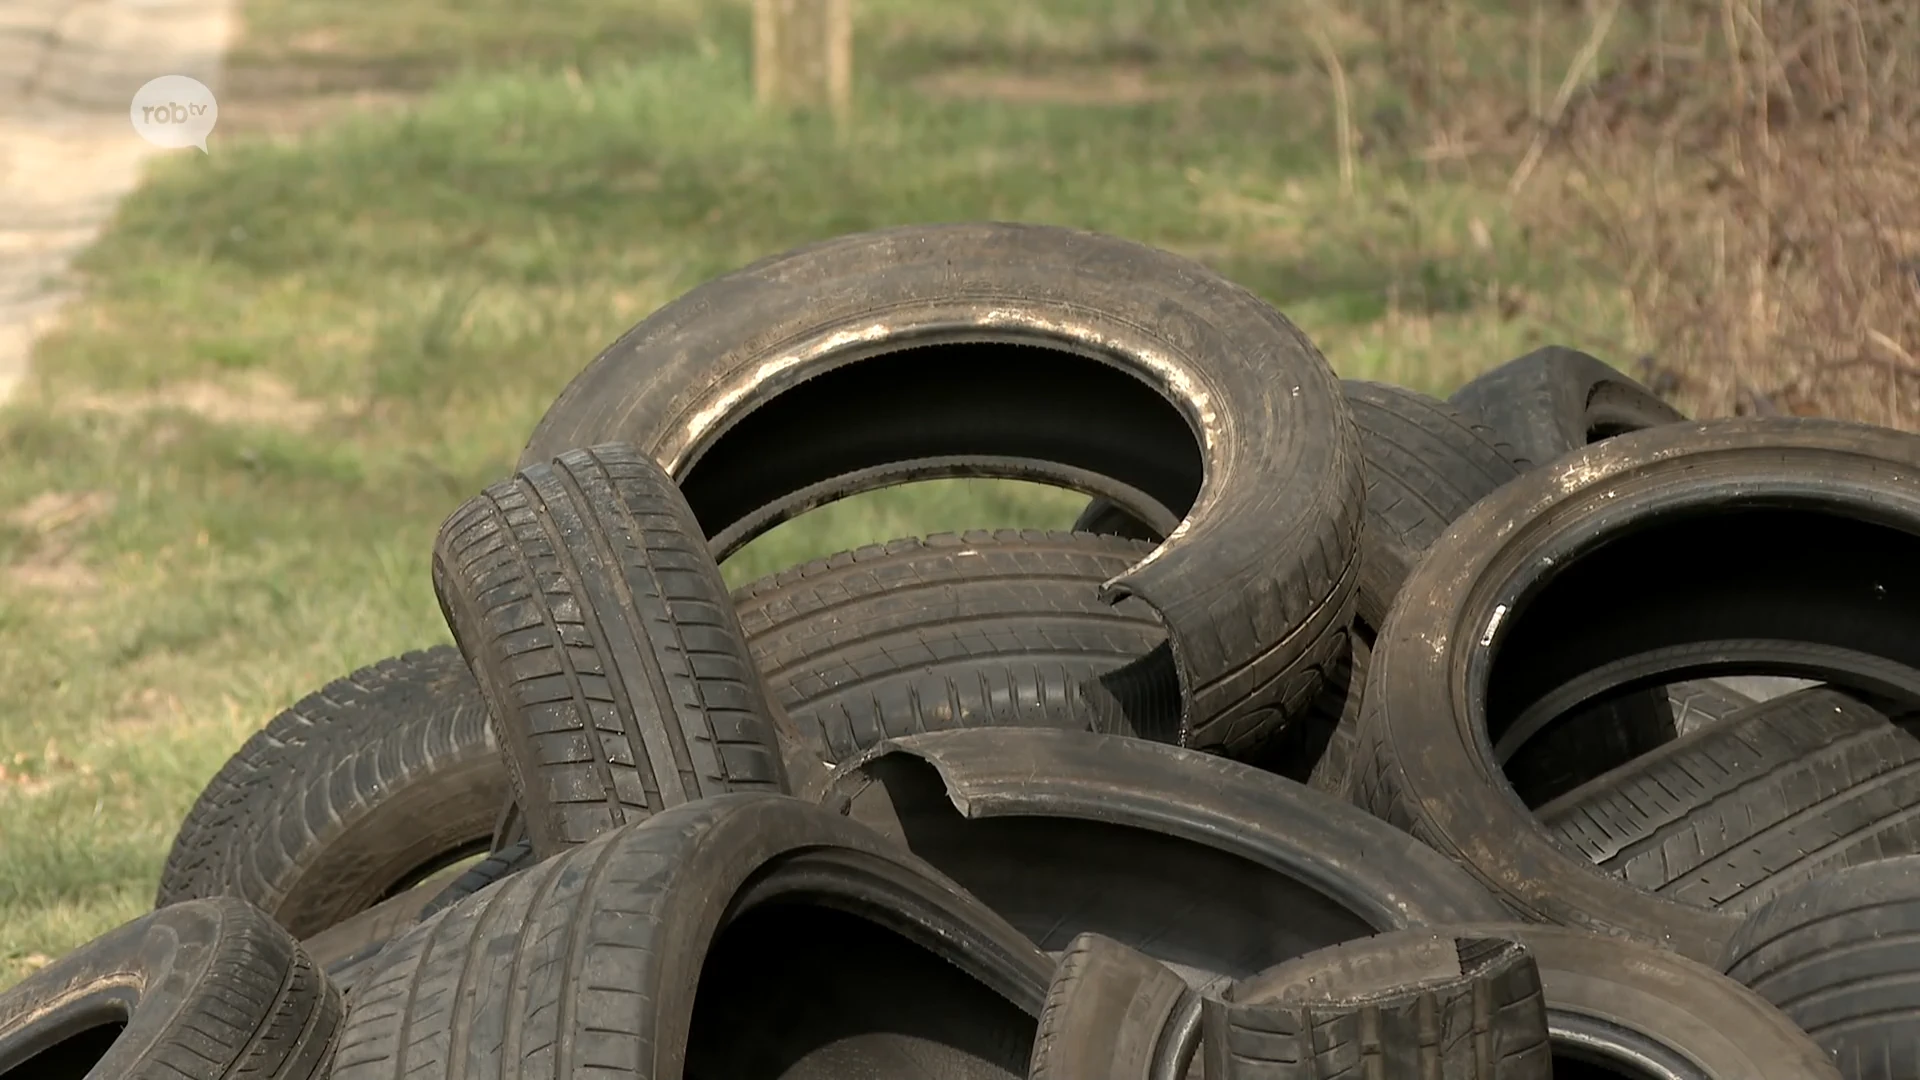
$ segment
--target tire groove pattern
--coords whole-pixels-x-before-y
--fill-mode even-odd
[[[1717,725],[1701,729],[1586,784],[1538,811],[1549,831],[1604,871],[1632,884],[1689,903],[1748,912],[1782,889],[1838,866],[1920,851],[1920,740],[1853,696],[1816,687],[1751,705]]]
[[[1150,655],[1164,647],[1165,632],[1150,608],[1132,600],[1109,606],[1098,598],[1099,585],[1152,548],[1147,544],[1110,537],[1030,530],[998,530],[902,539],[841,553],[772,575],[735,591],[735,602],[755,663],[766,679],[768,694],[793,722],[805,743],[829,761],[843,761],[883,739],[964,727],[999,725],[1055,726],[1171,739],[1178,717],[1178,683],[1170,664],[1155,667]]]
[[[491,487],[447,518],[435,546],[434,583],[448,622],[490,705],[536,854],[542,857],[678,803],[727,791],[786,791],[781,741],[797,741],[765,695],[731,600],[686,501],[657,465],[627,446],[611,445],[570,452]]]
[[[1723,970],[1780,1009],[1813,1038],[1836,1064],[1846,1080],[1902,1080],[1920,1074],[1920,856],[1906,855],[1846,867],[1787,889],[1753,912],[1729,941],[1722,962]]]
[[[1512,941],[1454,937],[1425,931],[1407,931],[1365,939],[1311,953],[1240,982],[1224,999],[1208,999],[1201,1008],[1206,1075],[1210,1080],[1341,1080],[1380,1077],[1444,1077],[1462,1080],[1549,1080],[1552,1074],[1547,1009],[1540,972],[1526,948]]]
[[[313,935],[369,906],[439,858],[483,842],[489,831],[479,821],[509,795],[509,782],[477,683],[457,650],[443,646],[386,659],[330,683],[277,715],[243,745],[212,779],[186,816],[169,852],[156,895],[156,906],[213,895],[235,895],[266,911],[301,939]],[[432,821],[422,825],[422,809],[431,806]]]

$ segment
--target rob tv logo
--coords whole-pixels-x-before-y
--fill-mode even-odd
[[[171,75],[153,79],[137,90],[130,107],[130,119],[137,134],[151,144],[165,148],[196,147],[207,153],[206,139],[217,123],[218,106],[212,91],[203,83],[187,76]]]

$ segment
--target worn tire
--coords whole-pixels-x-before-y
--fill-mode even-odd
[[[1347,798],[1347,777],[1357,744],[1358,721],[1370,655],[1365,633],[1357,626],[1348,657],[1329,671],[1327,682],[1306,713],[1289,724],[1286,730],[1243,760],[1267,771],[1343,799]]]
[[[1356,790],[1363,804],[1465,865],[1517,910],[1535,919],[1662,941],[1692,957],[1714,958],[1738,919],[1732,914],[1679,903],[1606,876],[1553,838],[1506,786],[1488,749],[1532,710],[1576,683],[1566,707],[1615,691],[1767,666],[1900,700],[1920,697],[1920,436],[1830,421],[1766,418],[1668,426],[1609,439],[1511,483],[1456,522],[1413,576],[1379,637],[1363,708]],[[1845,559],[1808,560],[1808,550],[1845,550]]]
[[[773,714],[753,666],[727,589],[683,498],[655,463],[630,447],[611,445],[568,452],[550,464],[529,466],[466,503],[443,523],[433,554],[433,582],[448,623],[489,704],[534,852],[543,857],[670,806],[726,791],[786,791],[787,782]]]
[[[1098,933],[1164,962],[1200,986],[1217,977],[1242,977],[1319,947],[1389,929],[1505,914],[1499,902],[1443,857],[1351,805],[1218,756],[1136,739],[1051,729],[977,729],[942,732],[885,742],[838,769],[822,803],[887,835],[936,866],[1049,951],[1062,949],[1081,932]]]
[[[162,872],[155,906],[215,895],[237,896],[268,912],[297,937],[309,937],[366,909],[453,862],[486,851],[499,804],[510,785],[478,687],[458,651],[444,646],[391,658],[357,671],[300,700],[251,737],[210,782],[184,820]]]
[[[1668,1080],[1841,1080],[1820,1049],[1783,1014],[1749,990],[1711,968],[1654,945],[1536,924],[1505,923],[1442,927],[1452,935],[1508,939],[1525,946],[1538,969],[1546,1006],[1556,1079],[1654,1077]]]
[[[423,922],[387,949],[358,995],[336,1057],[332,1080],[566,1080],[595,1071],[624,1076],[768,1080],[820,1065],[819,1054],[845,1051],[837,1063],[848,1075],[880,1075],[918,1040],[943,1048],[957,1078],[1019,1076],[1053,965],[1011,927],[922,863],[869,832],[793,798],[738,793],[678,806],[554,857]],[[915,1001],[867,936],[825,963],[815,934],[786,934],[794,950],[782,951],[776,918],[783,911],[827,911],[887,933],[931,961],[935,976],[945,960],[963,979],[939,986],[947,1008],[920,1008],[917,1028],[888,1035],[898,1010],[864,1018],[880,1026],[856,1032],[814,1026],[824,1019],[785,992],[769,1000],[768,985],[813,992],[820,1000],[877,988],[898,1001]],[[726,938],[749,923],[755,949],[732,948]]]
[[[1540,973],[1526,948],[1510,940],[1420,930],[1398,932],[1334,946],[1280,965],[1232,987],[1225,999],[1209,998],[1202,1006],[1202,1026],[1207,1080],[1334,1080],[1357,1076],[1444,1077],[1462,1080],[1551,1080],[1553,1071],[1547,1016]]]
[[[1828,1052],[1846,1080],[1906,1080],[1920,1073],[1920,857],[1905,856],[1844,868],[1786,891],[1754,912],[1729,942],[1721,964],[1728,974],[1780,1008]]]
[[[1513,450],[1495,432],[1450,404],[1405,388],[1377,382],[1345,380],[1342,390],[1358,431],[1366,473],[1366,515],[1355,617],[1370,633],[1378,629],[1406,577],[1448,525],[1480,499],[1521,474]]]
[[[1676,734],[1682,736],[1717,724],[1753,704],[1757,700],[1720,680],[1706,679],[1678,683],[1668,687]]]
[[[1305,707],[1344,640],[1357,579],[1364,478],[1355,435],[1333,371],[1296,326],[1251,293],[1185,258],[1112,237],[1043,225],[971,223],[899,228],[841,237],[766,259],[697,288],[628,331],[570,383],[533,433],[521,463],[535,465],[566,449],[619,439],[653,456],[680,483],[718,558],[792,514],[859,491],[932,476],[974,475],[1040,480],[1112,498],[1170,538],[1105,585],[1103,599],[1137,596],[1161,614],[1184,692],[1183,743],[1234,750],[1259,741]]]
[[[523,839],[490,853],[488,857],[468,868],[447,884],[424,905],[419,914],[419,921],[425,919],[479,891],[526,869],[537,862],[532,851],[531,842]]]
[[[1588,354],[1560,346],[1545,346],[1481,375],[1459,388],[1449,399],[1450,403],[1481,419],[1512,447],[1522,467],[1540,467],[1575,449],[1624,433],[1685,421],[1686,417],[1637,381]]]
[[[1200,997],[1175,972],[1141,953],[1096,934],[1080,934],[1065,949],[1043,1007],[1027,1076],[1029,1080],[1178,1080],[1186,1075],[1198,1045]]]
[[[1788,887],[1847,865],[1920,852],[1920,740],[1873,708],[1840,691],[1819,687],[1752,705],[1731,718],[1629,763],[1538,810],[1549,833],[1607,873],[1653,894],[1700,906],[1747,913]]]
[[[181,902],[127,923],[36,972],[0,996],[0,1076],[21,1080],[96,1077],[117,1080],[317,1080],[325,1074],[343,1016],[339,994],[285,930],[242,900],[222,897]]]
[[[734,602],[754,660],[771,698],[826,761],[844,761],[883,739],[957,727],[1048,726],[1175,739],[1179,688],[1168,665],[1162,678],[1128,678],[1166,638],[1152,610],[1135,600],[1109,606],[1098,599],[1099,586],[1147,553],[1148,545],[1111,538],[1055,532],[1002,530],[898,540],[816,560],[735,590]]]

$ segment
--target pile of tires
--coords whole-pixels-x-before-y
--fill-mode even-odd
[[[518,469],[450,514],[432,552],[432,581],[455,642],[355,671],[276,716],[214,778],[180,829],[151,912],[0,994],[0,1075],[25,1078],[138,1077],[377,1080],[804,1080],[808,1078],[1366,1080],[1915,1080],[1920,1057],[1920,436],[1791,417],[1692,422],[1598,359],[1554,347],[1512,360],[1442,401],[1398,387],[1339,379],[1300,331],[1253,295],[1183,258],[1107,237],[1033,225],[967,224],[854,235],[768,259],[698,288],[636,326],[574,379],[532,435]],[[717,563],[781,520],[847,495],[937,475],[1039,479],[1092,497],[1073,530],[977,532],[897,540],[806,563],[729,594]]]

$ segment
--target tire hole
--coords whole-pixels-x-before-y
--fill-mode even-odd
[[[1584,550],[1556,556],[1563,570],[1541,574],[1512,603],[1482,683],[1487,738],[1498,748],[1511,725],[1517,731],[1504,754],[1507,777],[1524,801],[1534,806],[1653,749],[1646,737],[1612,738],[1603,727],[1622,727],[1622,710],[1659,708],[1671,682],[1713,676],[1783,676],[1813,680],[1910,705],[1920,705],[1920,537],[1883,524],[1803,504],[1744,507],[1713,505],[1660,516]],[[1579,767],[1542,782],[1542,755]],[[1768,642],[1788,642],[1792,656],[1759,647]],[[1575,749],[1554,753],[1546,745],[1557,740]]]
[[[102,1061],[126,1028],[127,1021],[123,1019],[89,1026],[64,1038],[5,1071],[24,1078],[30,1077],[34,1080],[84,1080]]]
[[[698,985],[685,1065],[686,1080],[833,1080],[853,1076],[938,1076],[946,1080],[1022,1080],[1036,1029],[1035,1020],[961,970],[913,942],[861,918],[832,909],[779,904],[750,910],[723,931],[709,952]]]
[[[793,386],[740,417],[684,470],[679,484],[709,538],[804,489],[875,467],[932,458],[992,459],[995,463],[963,475],[1039,480],[1074,486],[1057,467],[1118,483],[1158,502],[1178,520],[1194,504],[1204,469],[1198,438],[1183,413],[1144,380],[1120,368],[1064,349],[1014,343],[962,342],[911,346],[841,366]],[[874,476],[837,493],[840,498],[900,480]]]
[[[1068,529],[1089,500],[1082,493],[1037,482],[985,479],[940,479],[901,484],[844,498],[797,515],[752,539],[725,560],[721,570],[732,589],[800,564],[861,547],[902,538],[988,529]]]

